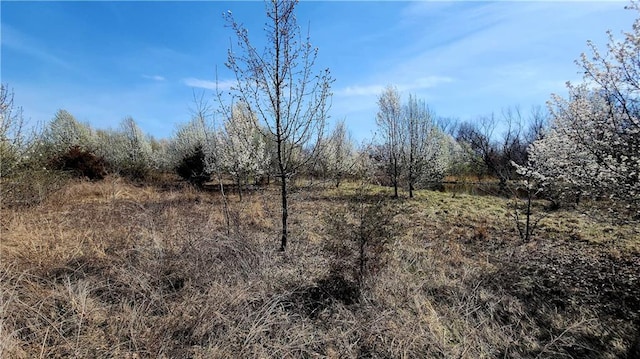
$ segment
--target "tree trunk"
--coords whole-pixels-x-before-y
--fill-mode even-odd
[[[507,192],[507,180],[504,176],[500,175],[499,176],[499,194],[502,195],[506,194]]]
[[[531,231],[530,227],[531,209],[531,205],[533,194],[532,196],[532,191],[529,187],[527,195],[527,207],[526,216],[525,237],[525,242],[528,242],[530,239]]]
[[[398,198],[398,170],[397,159],[394,158],[393,161],[393,176],[394,194],[394,198]]]
[[[280,62],[281,58],[280,28],[280,15],[277,1],[276,1],[273,14],[274,16],[274,39],[275,61],[275,68],[273,82],[275,93],[275,98],[271,101],[275,101],[275,121],[277,149],[279,173],[281,181],[282,220],[282,233],[280,251],[283,252],[286,250],[287,242],[287,219],[288,215],[287,198],[287,193],[286,180],[287,174],[285,170],[285,154],[283,151],[283,145],[285,145],[285,139],[283,136],[281,104],[282,99],[281,92],[283,88],[280,76],[281,72],[281,66]],[[288,66],[285,62],[284,67]]]
[[[413,198],[413,181],[414,183],[413,174],[413,167],[412,163],[413,159],[411,155],[409,167],[409,197],[412,198]]]
[[[359,263],[358,284],[362,288],[365,269],[365,264],[366,260],[365,255],[365,247],[367,243],[367,239],[364,232],[365,210],[364,205],[362,202],[360,205],[360,213],[359,236]]]
[[[228,236],[230,233],[230,212],[226,196],[224,191],[224,187],[223,183],[222,178],[219,172],[216,171],[216,175],[219,183],[220,191],[223,201],[223,206],[225,217],[226,222],[227,234]]]
[[[281,178],[282,232],[280,251],[286,251],[288,236],[288,204],[287,182],[304,165],[312,160],[311,155],[300,162],[293,162],[293,152],[313,144],[310,154],[314,154],[319,147],[326,117],[331,79],[328,68],[316,76],[312,70],[317,54],[317,49],[301,36],[294,11],[297,1],[267,1],[267,11],[268,23],[265,28],[267,41],[264,51],[259,51],[250,43],[247,29],[241,24],[236,22],[230,12],[224,15],[230,27],[235,31],[241,52],[237,54],[233,51],[229,51],[226,65],[236,74],[237,86],[231,91],[246,101],[249,107],[256,115],[255,122],[263,122],[267,143],[277,145],[277,170],[273,172],[274,179]]]
[[[286,175],[283,170],[281,172],[281,190],[282,212],[282,231],[281,244],[280,251],[284,252],[286,250],[287,242],[287,221],[288,215],[287,198]]]

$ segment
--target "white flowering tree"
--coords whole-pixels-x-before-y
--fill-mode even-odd
[[[173,169],[171,161],[169,148],[170,144],[169,140],[164,138],[158,139],[152,136],[149,136],[149,142],[151,147],[152,153],[152,157],[151,162],[153,169],[161,172],[165,172],[170,171]]]
[[[424,188],[439,188],[447,172],[451,167],[453,162],[456,157],[462,150],[453,137],[443,132],[437,127],[431,130],[429,138],[429,144],[423,158],[425,164],[422,168],[421,174],[418,178],[418,184]]]
[[[413,198],[415,186],[428,187],[441,182],[448,167],[451,156],[453,139],[439,128],[435,120],[435,115],[423,101],[411,95],[406,103],[402,106],[399,92],[393,87],[387,87],[378,99],[379,111],[377,115],[378,128],[383,142],[373,153],[377,160],[387,163],[383,166],[394,188],[394,197],[398,197],[397,190],[401,180],[406,183],[409,191],[409,197]]]
[[[566,99],[555,94],[548,103],[552,120],[550,129],[546,135],[531,146],[528,167],[532,168],[539,181],[546,184],[576,188],[588,195],[605,196],[621,201],[637,209],[640,201],[640,60],[640,17],[633,24],[633,31],[625,33],[622,40],[616,40],[610,31],[607,52],[603,54],[589,41],[590,55],[583,54],[577,62],[584,72],[583,83],[575,85],[567,82],[569,95]],[[632,4],[631,9],[639,11],[637,4]]]
[[[233,105],[231,112],[231,116],[224,122],[224,132],[221,137],[222,146],[220,150],[224,167],[228,173],[232,176],[237,186],[239,196],[242,200],[242,187],[247,183],[249,176],[257,177],[262,175],[267,170],[266,166],[268,162],[268,155],[263,137],[257,126],[257,119],[246,104],[242,102],[238,102]]]
[[[380,136],[383,142],[380,148],[382,160],[386,162],[385,169],[389,177],[394,188],[394,198],[398,198],[398,188],[401,175],[403,134],[402,123],[402,106],[399,92],[396,87],[388,86],[378,98],[377,102],[379,109],[376,120]]]
[[[444,142],[445,143],[443,156],[446,160],[446,166],[444,175],[451,175],[456,177],[461,181],[467,180],[467,176],[472,173],[472,160],[470,157],[470,151],[467,149],[460,143],[450,134],[443,131],[444,136],[445,137]],[[441,127],[439,131],[442,131]]]
[[[136,179],[141,179],[145,177],[153,167],[153,150],[151,144],[150,138],[146,136],[131,117],[127,117],[122,121],[118,130],[105,130],[97,131],[95,135],[95,149],[96,154],[104,158],[112,171]]]
[[[340,120],[336,125],[326,141],[319,159],[319,161],[323,163],[322,167],[328,176],[334,181],[337,189],[340,185],[341,181],[346,177],[354,174],[357,160],[353,141],[344,121]]]
[[[193,98],[197,108],[189,122],[178,127],[169,145],[169,150],[171,166],[179,175],[197,186],[201,186],[206,182],[210,180],[211,176],[214,172],[219,173],[221,170],[222,162],[218,144],[220,136],[216,132],[210,117],[210,109],[207,104],[201,99]]]
[[[47,126],[42,137],[44,149],[48,155],[56,155],[64,152],[76,146],[84,150],[92,150],[95,146],[92,130],[90,126],[79,122],[72,114],[65,110],[59,110],[51,121]]]
[[[448,148],[447,136],[434,123],[435,114],[425,105],[424,101],[418,99],[414,96],[409,96],[408,102],[404,106],[401,127],[403,144],[402,149],[402,158],[404,174],[409,190],[409,197],[413,199],[413,192],[416,185],[429,186],[441,182],[448,165]]]
[[[169,151],[172,164],[176,167],[184,158],[193,154],[197,148],[205,148],[206,136],[204,128],[198,119],[193,119],[185,124],[180,124],[177,128],[169,146]]]
[[[120,142],[121,142],[120,135],[117,131],[110,129],[97,129],[94,137],[96,146],[95,151],[97,155],[103,157],[112,171],[117,172],[117,169],[111,163],[116,163],[121,156],[118,153],[117,149],[121,147]]]

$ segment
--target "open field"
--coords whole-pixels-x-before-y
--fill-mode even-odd
[[[604,214],[584,208],[546,212],[532,241],[524,244],[518,237],[508,200],[496,197],[419,191],[416,199],[384,200],[386,213],[396,230],[383,265],[359,287],[350,278],[329,270],[331,259],[325,248],[328,237],[326,218],[357,200],[389,198],[387,188],[371,187],[360,197],[355,184],[347,184],[338,190],[318,185],[292,192],[290,216],[291,243],[286,253],[278,253],[279,205],[276,187],[245,194],[242,202],[229,195],[231,227],[227,228],[220,193],[200,192],[173,181],[163,186],[135,185],[111,176],[100,182],[73,181],[47,197],[42,203],[26,208],[2,210],[0,218],[0,358],[228,358],[232,357],[315,358],[625,358],[640,331],[640,226],[636,223],[617,223]],[[535,215],[545,212],[539,203]]]

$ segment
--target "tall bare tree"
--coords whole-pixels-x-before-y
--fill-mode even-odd
[[[267,46],[262,51],[253,46],[246,28],[235,20],[231,12],[226,13],[225,18],[237,37],[238,52],[231,46],[228,52],[227,67],[235,73],[236,83],[232,90],[232,94],[244,102],[268,132],[265,137],[274,141],[277,149],[278,175],[281,187],[282,217],[282,233],[280,247],[281,252],[286,249],[288,234],[287,227],[288,209],[287,183],[289,178],[316,153],[321,140],[331,94],[330,87],[332,80],[328,68],[316,73],[314,69],[318,50],[311,45],[309,35],[303,38],[295,16],[295,8],[299,1],[283,0],[271,0],[266,3],[268,21],[265,28]]]

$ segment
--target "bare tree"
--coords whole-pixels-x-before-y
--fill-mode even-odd
[[[452,117],[436,117],[435,122],[436,126],[444,133],[452,137],[454,137],[460,125],[459,119]]]
[[[525,134],[524,135],[524,139],[527,147],[536,141],[540,140],[545,136],[545,132],[548,128],[548,120],[549,114],[545,111],[543,107],[539,106],[534,106],[531,110],[529,120],[529,124]]]
[[[282,220],[282,233],[280,250],[285,251],[287,244],[287,229],[288,207],[287,184],[288,178],[307,162],[316,152],[321,139],[331,95],[330,88],[332,81],[328,68],[315,74],[314,70],[318,49],[311,46],[309,35],[302,39],[295,15],[295,8],[298,2],[287,0],[272,0],[267,2],[267,16],[269,20],[265,27],[267,46],[262,52],[253,46],[246,28],[235,20],[230,11],[226,13],[225,18],[237,37],[238,53],[231,46],[228,52],[227,67],[235,73],[236,83],[232,90],[233,95],[244,102],[268,132],[265,137],[275,142],[277,151],[278,174],[281,184]],[[301,151],[306,147],[309,151]]]
[[[483,117],[475,122],[465,122],[461,123],[457,130],[456,139],[471,154],[470,158],[476,168],[480,168],[483,170],[477,175],[490,174],[494,173],[494,160],[497,149],[494,142],[492,142],[492,138],[495,128],[495,121],[493,116],[489,117]]]
[[[25,133],[25,123],[22,108],[14,105],[14,93],[9,89],[7,85],[3,84],[0,87],[0,177],[10,174],[21,160],[27,150],[27,144],[32,140]]]
[[[456,139],[471,152],[472,159],[479,166],[484,168],[487,174],[494,176],[499,180],[500,190],[504,195],[507,191],[507,183],[515,176],[515,169],[511,163],[523,164],[526,160],[527,144],[523,134],[523,119],[519,107],[502,110],[502,122],[498,121],[493,113],[490,117],[482,117],[475,123],[464,122],[458,128]],[[499,135],[494,134],[500,127],[504,128],[503,133]]]
[[[394,188],[394,198],[398,198],[398,186],[401,173],[402,141],[402,111],[400,95],[396,87],[388,86],[378,98],[379,111],[377,114],[377,123],[383,142],[384,159],[388,162],[387,172]]]

